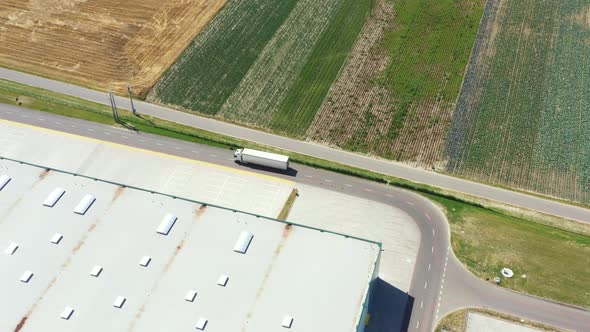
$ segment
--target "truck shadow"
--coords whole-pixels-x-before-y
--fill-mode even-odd
[[[408,325],[410,320],[414,299],[413,297],[383,280],[378,278],[374,280],[371,292],[368,311],[370,315],[369,323],[366,327],[365,332],[395,332],[408,331]]]
[[[247,163],[240,163],[236,161],[235,162],[236,164],[245,167],[256,170],[272,173],[279,175],[284,175],[292,177],[296,177],[298,172],[298,171],[290,167],[285,171],[276,169],[270,167],[253,164]]]

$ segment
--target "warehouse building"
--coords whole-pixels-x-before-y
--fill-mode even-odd
[[[363,331],[372,282],[376,278],[381,245],[377,243],[175,197],[10,160],[0,158],[0,292],[7,301],[0,302],[0,331],[294,331]]]

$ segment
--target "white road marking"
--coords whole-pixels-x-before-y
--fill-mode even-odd
[[[431,221],[431,218],[428,213],[425,213],[425,214],[429,221],[430,219]]]
[[[334,181],[328,179],[324,179],[325,182],[329,182],[330,183]]]
[[[6,111],[6,114],[12,114],[12,112],[8,111]]]
[[[109,135],[111,134],[108,132],[104,132],[104,134]]]
[[[38,118],[39,121],[45,121],[45,119],[43,118]]]
[[[120,137],[127,139],[128,137],[123,135]]]
[[[420,328],[419,327],[420,321],[418,321],[416,325],[416,329]]]
[[[210,157],[216,158],[218,156],[214,154],[209,154]]]
[[[434,246],[432,246],[432,254],[434,251]]]
[[[144,143],[146,141],[141,139],[138,141]]]
[[[90,128],[87,128],[88,131],[93,132],[94,132],[94,130]]]
[[[428,271],[430,271],[431,267],[431,266],[430,262],[428,266]]]
[[[420,307],[422,310],[423,306],[423,301],[421,301]]]
[[[363,189],[368,192],[373,192],[373,190],[367,188]]]
[[[163,145],[162,143],[156,143],[156,145],[160,146],[164,146]]]
[[[411,202],[407,201],[406,202],[406,203],[412,206],[416,205],[415,204]]]
[[[388,197],[392,198],[395,196],[388,194],[385,195]]]
[[[29,116],[24,114],[22,115],[21,116],[21,117],[28,118]]]
[[[435,231],[433,227],[432,231],[433,237],[435,235]]]
[[[75,125],[71,125],[71,128],[76,128],[76,126]]]
[[[61,124],[60,122],[54,122],[54,124],[58,125],[62,125]]]
[[[183,148],[177,147],[174,148],[177,150],[181,150]]]
[[[353,187],[353,186],[349,184],[345,184],[346,187]]]
[[[199,154],[199,151],[193,150],[190,152],[196,153],[194,154]]]
[[[427,282],[425,282],[424,287],[426,290],[427,286]]]

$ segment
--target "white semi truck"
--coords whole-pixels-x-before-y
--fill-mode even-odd
[[[247,164],[254,164],[273,168],[283,170],[287,170],[289,167],[289,157],[287,156],[272,153],[250,149],[244,148],[242,149],[237,149],[234,153],[234,160],[240,163]]]

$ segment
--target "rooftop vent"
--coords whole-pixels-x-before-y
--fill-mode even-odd
[[[30,270],[26,270],[22,275],[20,279],[21,282],[28,283],[32,277],[33,275],[33,274]]]
[[[69,320],[72,315],[74,311],[74,309],[70,307],[66,307],[62,312],[60,317],[63,319],[68,320]]]
[[[122,308],[122,307],[126,301],[126,298],[122,296],[118,296],[115,300],[113,304],[114,307],[118,308]]]
[[[1,190],[10,182],[11,178],[9,176],[5,175],[0,175],[0,190]]]
[[[14,243],[10,243],[8,247],[5,249],[5,253],[8,255],[13,255],[18,248],[19,247],[18,244]]]
[[[95,201],[95,197],[89,194],[86,194],[76,206],[74,209],[74,213],[82,215],[84,215],[90,207],[94,202]]]
[[[208,322],[208,320],[204,318],[200,317],[195,325],[195,328],[198,330],[205,330],[206,326]]]
[[[51,243],[58,244],[62,240],[63,236],[63,235],[59,233],[55,233],[52,237],[51,239]]]
[[[103,270],[102,266],[96,265],[95,265],[90,272],[90,275],[94,277],[98,277],[102,271]]]
[[[285,328],[291,328],[294,318],[290,316],[284,316],[282,322],[282,326]]]
[[[217,285],[224,287],[226,286],[229,279],[230,278],[226,275],[222,275],[218,278],[217,283]]]
[[[177,217],[171,213],[167,213],[160,224],[157,229],[157,233],[164,235],[168,235],[168,234],[173,226],[177,219]]]
[[[236,252],[240,253],[245,254],[253,238],[253,234],[247,231],[242,231],[239,236],[237,241],[234,246],[233,250]]]
[[[45,200],[42,205],[49,207],[53,207],[62,196],[64,195],[65,191],[64,189],[58,187],[53,190]]]
[[[194,301],[196,297],[197,293],[196,291],[191,289],[191,290],[188,291],[185,296],[185,300],[189,302],[194,302]]]
[[[139,264],[144,267],[147,267],[151,261],[151,257],[149,256],[143,256],[141,259]]]

